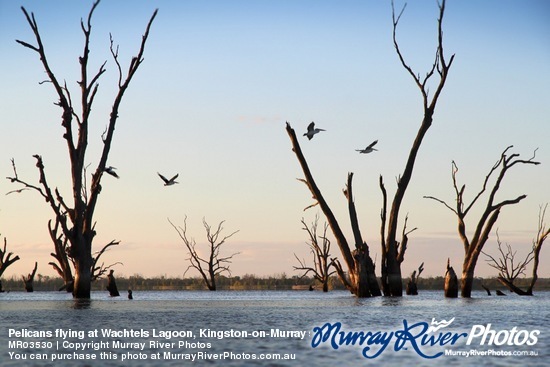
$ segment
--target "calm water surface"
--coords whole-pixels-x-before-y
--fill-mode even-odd
[[[93,293],[90,301],[78,302],[65,293],[47,292],[24,293],[16,292],[0,294],[0,366],[122,366],[169,366],[222,364],[233,366],[377,366],[381,365],[418,366],[549,366],[549,318],[550,292],[540,292],[533,297],[522,297],[511,295],[505,297],[487,296],[483,293],[476,293],[472,299],[445,299],[440,292],[422,292],[416,297],[358,299],[343,291],[334,291],[329,293],[300,291],[147,291],[134,293],[134,300],[107,297],[104,292]],[[434,359],[423,359],[409,345],[396,353],[393,342],[376,359],[365,359],[360,352],[366,346],[342,346],[336,350],[325,344],[312,349],[313,328],[329,323],[341,322],[344,331],[385,332],[403,330],[405,319],[409,325],[416,323],[454,319],[454,323],[440,332],[469,333],[474,325],[490,325],[493,330],[541,330],[535,346],[480,346],[478,341],[467,347],[464,337],[452,346],[423,347],[424,353],[432,355],[449,348],[457,351],[480,350],[537,352],[538,356],[444,356]],[[81,353],[96,354],[96,360],[55,362],[51,361],[51,353],[72,354],[76,350],[55,345],[64,341],[54,334],[51,338],[25,338],[8,335],[10,330],[54,331],[58,329],[87,333],[81,340],[75,335],[65,340],[71,343],[109,342],[96,351],[89,345]],[[295,354],[294,360],[221,360],[204,359],[193,362],[189,361],[163,359],[159,361],[151,359],[153,354],[160,353],[161,359],[167,350],[177,354],[202,352],[207,353],[262,354],[268,358],[273,354]],[[268,335],[271,329],[307,331],[305,338],[232,338],[200,337],[200,328],[215,331],[265,331]],[[210,348],[174,348],[150,347],[149,341],[174,342],[210,343]],[[101,329],[124,330],[143,330],[149,332],[149,337],[101,336]],[[160,331],[191,331],[196,339],[175,337],[169,340],[158,336]],[[23,345],[19,348],[10,348],[9,341],[40,341],[53,342],[52,347]],[[147,343],[144,350],[112,347],[115,341]],[[143,353],[148,359],[121,362],[120,357],[128,352],[133,356]],[[31,354],[46,354],[50,359],[45,361],[30,360]],[[99,359],[102,352],[108,355],[118,354],[119,360]],[[26,356],[27,360],[15,360],[11,352]],[[100,332],[97,337],[86,335],[97,328]],[[152,336],[153,329],[158,337]]]

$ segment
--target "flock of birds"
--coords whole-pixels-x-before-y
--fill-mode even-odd
[[[308,125],[307,130],[308,131],[302,135],[307,137],[310,141],[314,136],[316,134],[322,131],[327,131],[325,130],[320,128],[316,128],[314,122],[312,122]],[[378,139],[373,142],[364,149],[355,149],[361,154],[367,154],[377,150],[377,149],[373,147],[378,143]]]
[[[307,132],[302,135],[305,136],[310,140],[317,134],[322,131],[327,131],[324,129],[314,127],[316,123],[312,122],[307,126]],[[157,172],[158,176],[161,178],[164,183],[164,186],[171,186],[180,183],[175,180],[178,178],[179,174],[174,175],[172,178],[168,179],[163,175]],[[374,146],[379,142],[376,140],[373,142],[364,149],[356,149],[359,153],[366,154],[370,153],[378,150]],[[118,179],[119,177],[116,171],[116,167],[110,166],[104,168],[104,172]]]

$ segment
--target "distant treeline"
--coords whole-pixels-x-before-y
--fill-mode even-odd
[[[288,277],[284,274],[265,277],[253,275],[226,277],[218,277],[217,284],[219,290],[276,290],[307,289],[311,286],[316,289],[321,289],[321,285],[316,282],[313,278],[296,276]],[[207,290],[201,278],[174,278],[163,276],[151,278],[145,278],[139,275],[135,275],[128,277],[116,277],[116,282],[120,292],[127,289],[138,290]],[[34,291],[56,291],[62,287],[63,283],[62,278],[45,276],[38,274],[34,281]],[[417,281],[419,290],[443,290],[444,277],[421,278]],[[474,284],[474,290],[483,290],[482,284],[491,290],[501,290],[505,292],[506,288],[495,278],[476,278]],[[24,283],[20,277],[14,276],[6,279],[1,279],[4,291],[24,291]],[[550,290],[550,278],[538,278],[534,291]],[[105,290],[107,285],[107,279],[102,279],[92,283],[92,290]],[[330,284],[330,289],[341,290],[345,289],[337,277],[331,277]],[[530,278],[517,279],[515,284],[521,288],[527,288]],[[403,279],[405,285],[408,279]]]

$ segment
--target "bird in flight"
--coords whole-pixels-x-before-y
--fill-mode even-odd
[[[114,177],[118,179],[119,177],[117,173],[115,172],[116,168],[111,166],[109,166],[104,168],[104,172],[105,172]]]
[[[164,186],[171,186],[171,185],[179,183],[180,182],[175,181],[179,174],[177,174],[174,176],[169,180],[165,177],[159,173],[157,172],[159,176],[164,182]]]
[[[376,140],[373,142],[364,149],[355,149],[360,153],[367,154],[378,150],[374,148],[373,147],[377,144],[378,140]]]
[[[316,134],[322,131],[326,131],[324,129],[316,128],[315,129],[315,124],[316,123],[312,122],[308,125],[307,132],[303,134],[303,136],[307,136],[309,140],[311,140],[315,134]]]

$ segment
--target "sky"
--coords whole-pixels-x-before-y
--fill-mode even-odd
[[[146,48],[144,60],[123,99],[108,164],[117,168],[120,179],[104,175],[96,215],[95,250],[114,239],[122,242],[101,257],[107,265],[118,261],[115,274],[181,277],[188,266],[186,248],[168,221],[181,224],[187,215],[188,234],[201,246],[206,244],[202,218],[215,227],[222,220],[225,235],[239,230],[223,247],[222,254],[238,253],[231,265],[232,275],[298,275],[294,254],[311,262],[301,218],[310,224],[320,212],[317,207],[304,211],[313,201],[305,185],[295,179],[304,177],[284,128],[287,120],[296,131],[314,177],[348,237],[352,238],[343,190],[348,172],[354,172],[354,191],[361,229],[379,269],[381,197],[377,178],[382,175],[391,199],[422,118],[422,99],[416,84],[400,64],[393,43],[390,1],[167,1],[103,1],[93,16],[90,66],[92,71],[108,60],[92,113],[86,162],[95,171],[117,81],[116,67],[109,53],[109,32],[120,47],[120,60],[125,66],[138,49],[146,25],[155,8],[159,8]],[[458,183],[466,185],[465,198],[470,201],[480,189],[484,178],[507,145],[527,160],[535,152],[540,165],[517,165],[507,173],[496,200],[511,199],[526,193],[527,198],[517,205],[505,207],[484,250],[497,256],[495,231],[523,257],[528,253],[537,230],[539,207],[550,201],[550,4],[546,1],[452,1],[448,1],[443,24],[445,56],[456,55],[434,116],[434,122],[424,139],[401,211],[400,232],[407,212],[409,228],[419,228],[411,234],[402,272],[405,277],[425,262],[424,276],[444,276],[447,257],[460,273],[464,250],[457,233],[456,216],[441,204],[423,197],[430,194],[452,204],[455,200],[451,177],[451,161],[458,163]],[[8,250],[22,257],[4,273],[4,278],[29,273],[37,260],[39,275],[56,275],[49,264],[53,247],[46,227],[52,210],[35,191],[4,195],[19,187],[2,178],[13,175],[11,159],[15,159],[19,177],[38,185],[38,174],[32,154],[42,155],[49,184],[71,198],[68,156],[54,90],[45,81],[45,74],[37,54],[14,41],[35,42],[19,6],[35,14],[52,70],[76,94],[83,40],[79,19],[87,17],[92,1],[0,1],[0,234],[8,240]],[[410,1],[396,32],[403,55],[414,71],[424,76],[434,62],[438,9],[436,1]],[[465,220],[470,234],[487,200],[484,196]],[[542,249],[539,276],[550,277],[550,249]],[[311,120],[325,130],[310,141],[302,136]],[[179,184],[165,188],[156,172],[169,176],[179,173]],[[481,257],[475,276],[497,276]],[[379,151],[366,155],[356,153],[377,138]],[[334,239],[331,254],[341,255]]]

